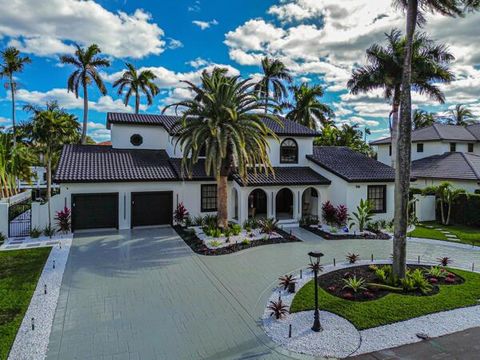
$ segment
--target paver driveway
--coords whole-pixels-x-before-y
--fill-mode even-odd
[[[342,260],[347,252],[359,252],[362,258],[369,258],[373,251],[375,258],[387,258],[391,252],[391,241],[326,241],[302,229],[295,229],[296,234],[305,242],[263,246],[230,255],[211,257],[200,256],[192,252],[170,227],[103,233],[92,233],[75,236],[63,282],[58,306],[50,339],[48,359],[226,359],[286,359],[291,357],[267,339],[258,323],[271,290],[279,276],[304,266],[308,261],[306,253],[314,248],[326,253],[325,262],[331,262],[334,257]],[[467,266],[473,261],[480,263],[480,253],[469,250],[421,243],[409,243],[409,258],[414,259],[419,255],[424,259],[432,260],[439,256],[451,256],[457,264]]]

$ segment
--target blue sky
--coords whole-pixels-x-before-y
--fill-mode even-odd
[[[55,98],[61,105],[81,118],[83,101],[66,92],[66,80],[72,68],[60,66],[58,60],[60,54],[72,52],[74,42],[85,46],[95,41],[112,61],[112,66],[103,73],[109,92],[105,98],[94,89],[90,89],[91,104],[89,134],[99,141],[109,140],[109,132],[105,128],[105,111],[132,111],[131,107],[125,108],[110,83],[120,76],[125,61],[133,62],[137,67],[148,67],[157,74],[161,93],[151,107],[143,107],[142,111],[156,113],[166,104],[189,95],[179,82],[183,79],[197,81],[202,70],[216,65],[227,66],[232,74],[256,77],[260,71],[259,60],[266,55],[280,58],[293,70],[296,80],[323,84],[327,90],[323,100],[335,108],[338,123],[354,123],[373,129],[372,139],[386,135],[387,118],[390,105],[379,92],[355,96],[348,94],[345,84],[353,68],[364,63],[364,50],[374,42],[382,41],[385,33],[396,27],[404,29],[403,15],[391,6],[388,0],[240,0],[235,1],[195,0],[156,1],[152,0],[101,0],[81,2],[74,0],[16,0],[0,0],[0,47],[15,45],[32,58],[32,62],[19,76],[17,117],[20,121],[28,116],[20,110],[25,102],[40,105]],[[453,68],[457,76],[456,81],[443,88],[447,96],[447,103],[439,106],[423,96],[415,95],[414,106],[433,111],[444,111],[458,103],[467,103],[476,113],[480,114],[480,49],[474,45],[480,32],[480,15],[472,14],[461,20],[454,20],[432,15],[425,30],[433,37],[448,44],[456,56]],[[11,118],[9,95],[2,85],[0,92],[0,125],[8,126]]]

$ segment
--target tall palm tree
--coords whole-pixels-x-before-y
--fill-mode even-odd
[[[154,97],[159,93],[159,89],[157,85],[155,85],[154,80],[158,77],[150,70],[144,70],[139,73],[133,64],[129,63],[126,63],[127,71],[125,71],[120,79],[116,80],[113,84],[114,88],[118,86],[118,95],[122,95],[126,88],[128,89],[124,97],[124,103],[127,107],[132,93],[135,97],[135,113],[138,114],[140,105],[140,96],[142,92],[147,98],[147,104],[152,105]]]
[[[453,125],[464,126],[472,124],[476,122],[475,117],[471,110],[465,105],[461,104],[457,104],[454,109],[450,110],[449,113],[448,123]]]
[[[438,13],[447,16],[461,16],[465,11],[478,9],[480,5],[480,0],[394,0],[394,4],[406,11],[406,38],[401,87],[403,89],[400,101],[400,119],[398,129],[398,140],[395,149],[396,165],[394,230],[393,261],[393,273],[399,278],[404,278],[406,271],[406,239],[408,223],[408,212],[410,181],[411,151],[412,113],[411,95],[413,47],[416,25],[425,23],[424,12]]]
[[[14,80],[14,74],[17,73],[22,72],[26,63],[31,63],[31,59],[27,56],[20,56],[20,51],[14,47],[9,47],[4,50],[0,52],[1,61],[0,66],[0,78],[5,77],[8,79],[8,85],[10,89],[11,94],[12,108],[12,117],[13,139],[13,145],[17,144],[16,143],[16,128],[15,105],[15,93],[17,89],[17,84]]]
[[[213,174],[217,182],[217,204],[218,226],[224,228],[228,227],[227,188],[227,180],[234,170],[246,181],[248,169],[269,171],[273,171],[268,154],[268,142],[267,137],[277,138],[275,134],[265,125],[261,118],[266,117],[278,122],[274,115],[266,114],[260,114],[259,110],[263,109],[263,100],[258,98],[250,80],[227,76],[225,69],[216,68],[210,73],[203,71],[200,86],[184,81],[194,94],[194,98],[166,106],[164,112],[171,107],[182,110],[181,126],[176,143],[180,145],[183,151],[183,168],[191,175],[193,165],[198,162],[200,151],[205,148],[205,169],[207,174]]]
[[[265,56],[261,62],[263,74],[262,78],[255,86],[255,90],[260,98],[263,98],[265,102],[264,107],[265,113],[268,113],[268,102],[271,97],[276,101],[279,102],[288,96],[288,90],[285,83],[292,83],[292,78],[290,71],[282,61],[277,59],[271,59]]]
[[[395,29],[385,36],[387,41],[386,46],[374,44],[366,51],[368,64],[353,71],[352,76],[347,85],[352,93],[368,92],[375,89],[383,89],[385,99],[392,101],[392,108],[389,115],[392,144],[392,148],[396,148],[396,143],[400,105],[403,63],[406,42],[399,30]],[[445,99],[444,95],[436,84],[450,82],[454,78],[453,74],[449,69],[449,64],[454,58],[445,45],[441,44],[436,44],[424,34],[416,34],[413,41],[412,67],[413,71],[411,83],[415,91],[426,94],[431,98],[440,103],[444,103]],[[392,158],[392,166],[395,163]]]
[[[46,168],[47,191],[46,196],[48,205],[49,225],[51,228],[51,206],[50,202],[51,196],[52,169],[64,144],[74,143],[78,143],[80,136],[80,127],[76,117],[60,108],[56,102],[48,103],[45,109],[28,106],[24,109],[33,113],[31,121],[22,126],[23,134],[26,139],[34,150],[42,154]]]
[[[34,164],[34,157],[32,153],[23,142],[16,142],[14,146],[14,138],[13,133],[0,132],[0,198],[7,198],[18,193],[18,185],[17,180],[25,181],[30,180],[32,175],[31,173],[30,166]]]
[[[73,73],[69,76],[67,85],[69,92],[74,92],[76,97],[79,98],[79,88],[82,87],[83,93],[84,108],[83,111],[83,123],[81,141],[82,145],[86,143],[88,116],[88,86],[95,83],[102,95],[106,95],[107,91],[103,81],[98,71],[99,68],[110,66],[110,62],[108,59],[98,56],[101,52],[100,48],[95,43],[85,49],[76,44],[77,49],[74,55],[64,55],[60,57],[61,63],[72,65],[76,68]]]
[[[293,94],[294,105],[287,103],[283,106],[291,110],[286,114],[287,119],[294,121],[314,130],[318,129],[318,124],[324,125],[331,122],[331,119],[335,117],[334,111],[330,107],[319,100],[324,94],[324,88],[320,85],[316,85],[310,86],[306,83],[302,83],[300,86],[296,85],[291,87]]]
[[[425,111],[420,109],[416,109],[413,114],[413,128],[414,130],[431,126],[436,123],[436,118],[434,113],[428,112]]]

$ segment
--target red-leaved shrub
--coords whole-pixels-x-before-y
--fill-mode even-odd
[[[64,207],[64,209],[60,211],[56,212],[55,220],[56,220],[59,231],[63,233],[67,233],[70,232],[71,226],[71,211],[68,207]]]
[[[328,201],[322,204],[322,216],[324,220],[327,224],[332,224],[336,223],[336,209],[330,201]]]

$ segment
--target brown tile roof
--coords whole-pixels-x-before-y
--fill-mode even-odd
[[[324,146],[315,146],[313,155],[307,155],[307,158],[316,164],[349,182],[393,182],[395,179],[395,172],[393,168],[382,163],[376,160],[354,151],[346,147]]]
[[[329,185],[331,181],[308,167],[295,167],[274,167],[274,173],[268,173],[268,175],[260,171],[255,174],[254,172],[248,172],[247,181],[246,185],[238,175],[234,175],[234,178],[237,183],[242,186],[258,186],[279,185],[283,186],[306,185]]]
[[[467,127],[452,125],[440,124],[434,124],[434,125],[412,131],[412,142],[449,140],[452,141],[470,141],[475,142],[480,140],[480,137],[476,137],[474,132],[477,131],[480,136],[480,130],[473,124],[471,128]],[[386,138],[373,141],[369,144],[373,145],[390,144],[391,142],[391,137]]]
[[[110,112],[107,115],[107,128],[110,129],[111,124],[130,124],[145,125],[162,126],[173,136],[178,128],[179,116],[151,114],[114,113]],[[316,131],[310,129],[304,126],[289,120],[282,117],[279,117],[284,126],[268,118],[263,119],[264,123],[274,132],[279,136],[289,136],[312,137],[318,135]]]
[[[440,155],[436,155],[416,160],[412,162],[412,176],[419,178],[448,179],[457,180],[480,180],[480,156],[468,153],[452,152]]]
[[[174,181],[179,178],[170,164],[167,153],[163,150],[142,150],[114,149],[110,146],[94,145],[64,145],[54,181],[59,183],[78,182],[99,182],[166,181]]]

